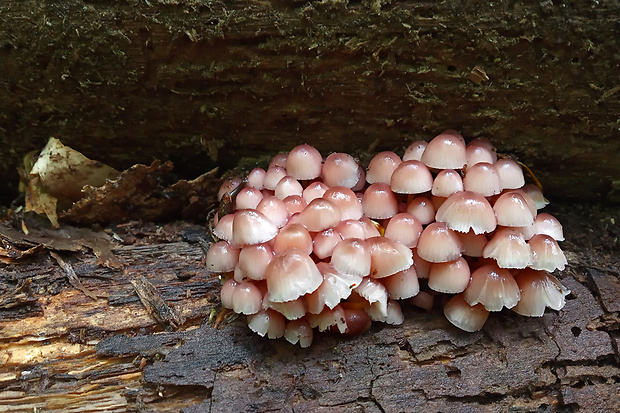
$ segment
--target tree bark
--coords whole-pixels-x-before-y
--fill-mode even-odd
[[[281,340],[269,340],[252,334],[241,317],[214,329],[209,315],[218,308],[219,281],[204,269],[201,247],[190,241],[204,236],[203,228],[181,223],[162,226],[135,223],[113,229],[118,238],[125,241],[113,251],[125,267],[115,270],[96,266],[96,259],[90,252],[57,252],[80,280],[80,290],[68,279],[67,270],[45,252],[0,269],[0,336],[0,412],[53,411],[75,412],[116,411],[180,411],[190,412],[271,411],[319,412],[510,411],[619,411],[618,350],[620,299],[618,226],[609,225],[620,218],[616,210],[572,204],[549,211],[558,216],[567,230],[567,241],[562,244],[571,264],[560,278],[571,291],[564,309],[559,312],[548,311],[542,318],[525,318],[506,310],[492,314],[481,332],[470,334],[456,329],[444,319],[439,303],[429,314],[404,305],[406,320],[402,326],[375,325],[367,334],[352,338],[317,333],[311,348],[301,349]],[[164,323],[145,308],[131,283],[145,278],[173,315],[183,323],[178,330],[164,331]],[[45,249],[60,248],[59,244],[50,244]]]
[[[180,173],[190,179],[215,166],[232,166],[245,156],[254,159],[263,154],[286,151],[302,141],[314,144],[324,153],[363,149],[378,140],[380,149],[398,149],[417,139],[429,139],[446,128],[459,128],[467,138],[484,137],[492,140],[500,151],[515,156],[532,167],[542,180],[549,196],[586,200],[619,200],[620,142],[617,138],[620,91],[618,80],[620,37],[620,7],[617,2],[496,2],[485,4],[448,0],[442,2],[365,0],[361,2],[331,0],[306,2],[290,1],[133,0],[129,2],[60,0],[49,2],[26,0],[0,3],[0,134],[4,201],[13,198],[17,180],[15,169],[26,152],[41,148],[50,135],[86,154],[122,170],[137,162],[148,164],[155,158],[174,160]]]

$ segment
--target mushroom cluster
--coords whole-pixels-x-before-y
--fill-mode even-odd
[[[375,321],[396,325],[404,321],[400,299],[429,310],[437,296],[448,293],[451,297],[444,306],[445,317],[454,325],[468,332],[478,331],[490,314],[505,307],[525,316],[542,317],[546,307],[561,310],[569,292],[551,273],[565,268],[566,259],[557,242],[564,239],[561,223],[549,214],[536,212],[547,204],[538,185],[526,184],[521,166],[510,158],[498,157],[490,142],[476,138],[468,144],[457,131],[447,130],[428,142],[416,141],[407,148],[402,158],[394,152],[379,152],[364,170],[350,154],[333,153],[325,158],[313,147],[305,144],[274,157],[267,170],[256,168],[243,179],[231,179],[221,186],[219,198],[226,197],[233,206],[232,212],[216,218],[213,233],[219,240],[211,246],[206,259],[208,270],[222,275],[221,303],[223,307],[247,316],[249,328],[260,335],[272,338],[284,337],[290,342],[307,348],[312,342],[314,328],[350,335],[362,334]]]

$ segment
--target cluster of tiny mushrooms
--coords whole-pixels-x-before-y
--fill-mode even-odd
[[[447,129],[429,142],[417,141],[408,146],[402,157],[390,151],[377,153],[365,171],[355,158],[345,153],[333,153],[325,158],[312,146],[305,144],[275,156],[267,170],[256,168],[245,177],[228,180],[220,187],[219,198],[232,199],[232,212],[215,217],[213,233],[219,240],[210,247],[206,258],[207,268],[222,277],[221,301],[223,307],[247,316],[249,328],[257,334],[271,338],[285,337],[289,342],[306,347],[312,343],[313,329],[357,336],[368,330],[374,320],[397,326],[404,321],[401,305],[404,301],[430,311],[436,298],[445,295],[444,315],[453,325],[470,333],[481,329],[489,314],[507,308],[523,316],[541,317],[547,307],[560,311],[569,292],[551,273],[565,268],[566,259],[557,242],[564,239],[561,223],[550,214],[536,212],[548,203],[537,184],[525,184],[522,166],[510,158],[498,156],[490,142],[479,138],[467,144],[461,134]]]

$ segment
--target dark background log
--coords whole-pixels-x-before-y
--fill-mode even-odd
[[[619,58],[620,42],[620,7],[617,2],[501,1],[483,4],[454,0],[439,2],[415,1],[260,1],[160,0],[119,2],[106,0],[61,0],[44,2],[28,0],[0,3],[0,170],[5,203],[14,197],[17,179],[15,169],[26,152],[41,148],[50,135],[90,156],[122,170],[135,162],[149,163],[155,158],[173,159],[182,175],[192,178],[216,165],[233,166],[242,157],[287,150],[301,141],[313,143],[324,153],[365,148],[379,138],[379,149],[404,147],[413,139],[429,139],[447,127],[459,128],[468,139],[481,136],[491,139],[501,152],[515,155],[538,173],[551,198],[589,199],[619,200],[620,175],[618,121],[620,110]]]

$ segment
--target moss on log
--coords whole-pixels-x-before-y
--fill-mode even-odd
[[[242,157],[287,150],[302,140],[314,144],[324,153],[365,148],[378,139],[380,148],[397,149],[413,139],[428,138],[448,127],[459,128],[467,138],[488,137],[503,152],[514,155],[537,171],[550,197],[618,200],[620,182],[619,141],[620,85],[617,77],[620,43],[620,6],[615,2],[520,2],[504,1],[482,4],[455,0],[436,2],[406,0],[322,1],[272,1],[152,0],[148,1],[64,0],[45,2],[28,0],[0,3],[0,153],[5,201],[12,198],[18,177],[14,171],[24,153],[42,147],[50,135],[86,154],[122,170],[137,162],[150,163],[153,158],[173,159],[180,173],[192,178],[216,165],[231,166]]]

